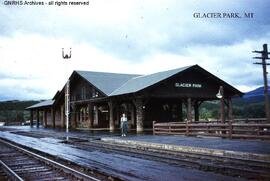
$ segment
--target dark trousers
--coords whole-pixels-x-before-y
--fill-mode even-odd
[[[121,130],[122,134],[127,134],[128,125],[127,127],[127,121],[125,121],[121,123]]]

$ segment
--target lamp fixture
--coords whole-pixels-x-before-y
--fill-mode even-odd
[[[220,99],[223,97],[222,93],[221,92],[221,88],[220,86],[218,93],[216,95],[217,98]]]

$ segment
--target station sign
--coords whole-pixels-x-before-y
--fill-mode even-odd
[[[176,82],[174,85],[175,87],[180,88],[202,88],[202,84],[196,83],[188,83]]]

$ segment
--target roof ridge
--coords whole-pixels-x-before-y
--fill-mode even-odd
[[[128,80],[134,77],[141,76],[138,74],[132,74],[114,73],[104,72],[84,71],[74,71],[75,74],[77,74],[83,78],[95,87],[105,95],[107,96],[116,89],[118,88],[124,83]]]
[[[141,74],[135,74],[127,73],[123,73],[109,72],[95,71],[81,70],[73,70],[76,72],[80,72],[95,73],[100,73],[109,74],[124,75],[136,75],[141,76]]]
[[[128,80],[119,87],[109,94],[110,97],[114,92],[118,90],[128,83],[130,81],[133,79],[137,78],[138,77],[134,77]],[[141,77],[140,75],[139,77]]]
[[[178,70],[185,69],[195,66],[196,65],[189,65],[191,66],[186,66],[172,69],[158,72],[148,74],[139,76],[137,77],[133,77],[132,79],[138,78],[145,77],[152,75],[159,74],[159,73],[163,73],[172,71],[176,70],[180,69]]]

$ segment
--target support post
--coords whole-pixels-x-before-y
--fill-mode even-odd
[[[119,105],[116,105],[116,123],[118,126],[119,128],[120,122],[120,111],[119,113],[120,110]]]
[[[153,135],[155,135],[155,125],[156,121],[153,121]]]
[[[31,108],[30,113],[30,127],[33,127],[33,110]]]
[[[44,109],[43,114],[44,127],[47,128],[47,109]]]
[[[144,128],[144,114],[143,105],[143,101],[140,97],[139,99],[134,100],[134,102],[136,109],[136,117],[137,129],[137,133],[142,132],[143,132]]]
[[[134,126],[135,124],[135,111],[134,106],[131,102],[131,125]]]
[[[76,105],[75,104],[71,104],[70,118],[71,118],[70,122],[70,126],[73,128],[76,128],[75,124],[76,126]]]
[[[84,123],[86,120],[86,112],[85,105],[82,109],[81,114],[81,120],[80,124],[83,128]]]
[[[221,96],[220,103],[220,117],[221,123],[225,123],[225,112],[224,105],[225,107],[224,102],[224,91],[223,86],[220,86],[220,93],[222,97]]]
[[[114,117],[113,113],[114,105],[113,101],[110,100],[108,103],[109,109],[109,120],[110,130],[111,132],[115,130]]]
[[[187,124],[189,124],[187,120],[186,125],[186,136],[189,136],[189,125]]]
[[[93,128],[93,107],[91,103],[89,103],[88,106],[88,116],[89,124],[89,128]]]
[[[187,103],[188,101],[187,112],[187,118],[188,120],[186,121],[192,121],[192,105],[191,98],[188,98]]]
[[[74,121],[73,126],[74,124],[74,128],[77,128],[78,123],[79,119],[79,113],[77,109],[78,108],[75,108],[74,119],[75,117]]]
[[[198,101],[195,101],[194,106],[195,120],[195,121],[199,121],[199,106]]]
[[[95,105],[94,108],[94,122],[97,126],[98,124],[98,116],[99,118],[98,113],[98,106]]]
[[[233,111],[232,100],[230,97],[228,100],[228,119],[231,120],[233,119]]]
[[[178,105],[178,109],[179,113],[178,111],[179,117],[179,119],[182,123],[183,119],[183,111],[182,100]]]
[[[81,108],[79,112],[80,116],[79,115],[80,120],[79,118],[80,125],[83,121],[83,108]]]
[[[37,125],[36,123],[37,128],[39,128],[40,120],[39,110],[37,110],[37,116],[36,114],[37,120]]]
[[[65,121],[64,116],[65,118],[64,114],[65,116],[64,111],[64,105],[61,105],[60,112],[60,113],[61,127],[64,128],[65,128]]]
[[[53,108],[51,108],[51,117],[52,123],[52,127],[55,128],[55,112]]]
[[[232,121],[230,119],[228,123],[229,125],[229,138],[232,139],[232,131],[233,133],[232,128]]]

